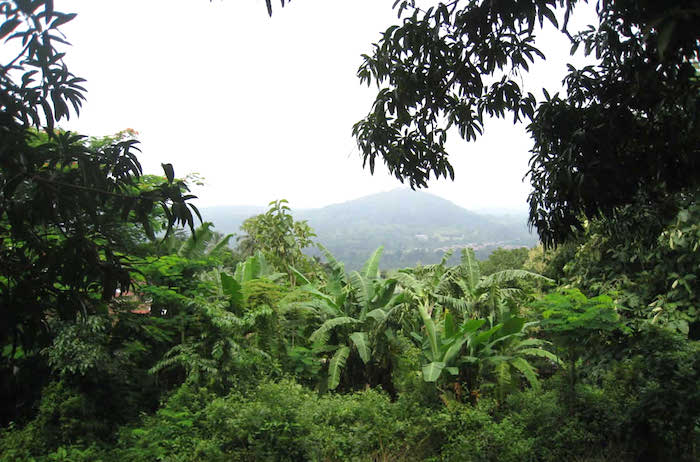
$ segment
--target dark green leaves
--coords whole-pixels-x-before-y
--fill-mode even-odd
[[[553,14],[547,5],[553,6],[555,2],[519,2],[517,7],[499,3],[480,4],[456,1],[449,4],[441,3],[424,11],[415,8],[412,2],[402,2],[399,10],[408,9],[412,10],[401,26],[392,26],[387,29],[379,43],[375,44],[373,55],[364,55],[364,62],[357,73],[362,83],[375,82],[380,88],[370,114],[352,127],[365,165],[373,172],[377,157],[381,157],[391,172],[402,182],[407,180],[412,187],[426,187],[430,176],[454,179],[454,171],[447,157],[445,146],[448,128],[455,126],[461,137],[469,142],[483,133],[485,116],[504,117],[506,112],[513,112],[514,122],[533,116],[535,104],[534,96],[523,93],[517,82],[509,77],[522,68],[526,70],[536,57],[544,57],[532,44],[532,34],[525,25],[532,21],[530,10],[548,18]],[[494,22],[507,21],[510,27],[492,28],[487,21],[488,13]],[[489,77],[496,77],[496,82],[488,84]]]
[[[371,111],[352,128],[364,165],[373,173],[379,157],[391,173],[414,188],[426,187],[430,178],[455,178],[446,147],[448,128],[455,128],[462,138],[471,142],[484,132],[486,118],[512,116],[514,122],[531,121],[528,129],[534,141],[529,176],[534,190],[530,197],[530,225],[536,227],[546,247],[568,240],[582,229],[583,219],[602,215],[610,217],[622,206],[696,188],[700,180],[700,116],[700,80],[697,75],[700,10],[694,0],[669,5],[651,0],[636,2],[602,2],[598,8],[599,24],[571,33],[567,22],[577,2],[546,0],[480,2],[436,2],[434,7],[418,8],[410,1],[393,2],[404,22],[388,28],[364,59],[357,74],[361,82],[379,86]],[[559,28],[558,11],[564,12],[563,32],[571,41],[571,54],[581,48],[598,62],[580,69],[570,67],[564,78],[566,96],[546,94],[544,103],[522,89],[516,74],[527,71],[536,59],[545,57],[534,44],[535,32],[547,22]]]
[[[166,175],[166,177],[168,181],[168,183],[172,183],[174,179],[174,172],[172,164],[162,164],[162,167]]]
[[[167,179],[159,184],[144,177],[137,156],[139,150],[130,130],[106,138],[92,139],[55,129],[55,124],[77,114],[85,97],[82,79],[71,74],[64,62],[65,53],[56,47],[66,44],[58,29],[76,16],[55,11],[52,2],[45,0],[23,1],[0,1],[0,37],[3,41],[4,60],[0,65],[0,216],[0,258],[3,268],[3,308],[0,312],[0,343],[12,342],[24,345],[28,351],[41,344],[46,318],[69,320],[93,312],[113,297],[117,288],[128,290],[135,270],[128,255],[134,247],[176,225],[185,225],[194,230],[194,216],[200,213],[187,202],[193,198],[185,183],[175,178],[172,166],[164,165]]]

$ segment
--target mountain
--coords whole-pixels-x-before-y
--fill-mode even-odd
[[[382,244],[385,248],[381,266],[386,269],[413,266],[418,263],[428,264],[438,262],[446,250],[455,249],[454,262],[458,259],[459,249],[466,246],[474,248],[480,258],[486,258],[491,251],[499,247],[534,246],[538,239],[527,230],[526,215],[497,216],[474,213],[440,197],[425,192],[406,189],[397,189],[322,208],[293,210],[293,214],[296,220],[307,220],[318,236],[317,241],[323,244],[350,269],[359,268],[369,255]],[[224,233],[240,232],[238,228],[247,217],[264,212],[265,207],[246,207],[232,206],[202,208],[203,219],[214,222],[217,231]],[[310,254],[318,255],[318,251],[310,250]]]

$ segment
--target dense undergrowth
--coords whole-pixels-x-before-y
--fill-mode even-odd
[[[685,329],[674,330],[655,319],[652,302],[647,319],[618,303],[631,295],[619,292],[589,298],[571,285],[584,246],[564,266],[557,255],[533,249],[525,260],[521,250],[497,252],[492,260],[481,263],[490,274],[482,277],[472,252],[464,250],[460,266],[441,264],[379,273],[380,249],[372,255],[362,271],[349,273],[328,252],[326,264],[304,257],[298,246],[290,245],[286,254],[295,253],[296,265],[283,272],[268,262],[264,246],[248,243],[234,251],[221,243],[230,241],[205,226],[193,237],[173,238],[159,245],[143,244],[138,293],[112,299],[107,312],[79,318],[74,323],[52,321],[52,343],[33,354],[16,351],[11,387],[29,383],[34,388],[2,430],[1,460],[141,461],[260,460],[471,460],[476,461],[639,460],[695,460],[698,441],[700,351]],[[284,206],[276,203],[267,214],[285,224],[280,232],[294,237]],[[559,283],[529,271],[525,267],[559,278]]]

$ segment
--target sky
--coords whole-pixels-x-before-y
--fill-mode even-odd
[[[87,100],[79,116],[62,127],[97,137],[129,128],[137,130],[143,153],[139,157],[147,173],[162,174],[160,163],[173,163],[177,177],[198,172],[205,186],[194,188],[198,206],[229,205],[261,205],[285,197],[293,208],[315,208],[403,186],[379,163],[374,175],[364,169],[350,128],[369,111],[377,88],[361,86],[356,74],[363,53],[369,53],[383,30],[398,21],[391,0],[294,0],[282,9],[277,0],[272,18],[268,17],[264,0],[55,0],[56,10],[79,14],[62,29],[72,45],[65,58],[71,72],[86,79]],[[486,134],[476,142],[466,143],[452,132],[448,146],[456,180],[431,181],[428,191],[473,211],[525,211],[530,186],[526,179],[531,142],[523,126],[499,119],[486,122]],[[567,40],[554,30],[542,31],[540,45],[549,60],[537,64],[524,81],[529,87],[559,89],[569,58]],[[580,24],[591,22],[590,11],[577,15]]]

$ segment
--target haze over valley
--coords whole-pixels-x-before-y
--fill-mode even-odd
[[[426,192],[401,188],[315,209],[293,209],[295,220],[306,220],[317,235],[316,241],[324,245],[341,261],[345,262],[348,268],[357,269],[377,247],[384,245],[382,269],[392,269],[439,262],[446,250],[454,250],[452,262],[457,262],[460,248],[470,247],[474,249],[478,258],[485,259],[496,248],[532,247],[537,244],[537,235],[528,231],[526,214],[495,215],[471,212],[447,200]],[[218,206],[201,208],[203,219],[214,223],[217,232],[225,234],[234,233],[241,236],[240,226],[246,218],[266,211],[267,206]],[[306,251],[312,255],[317,255],[318,251],[312,248]]]

